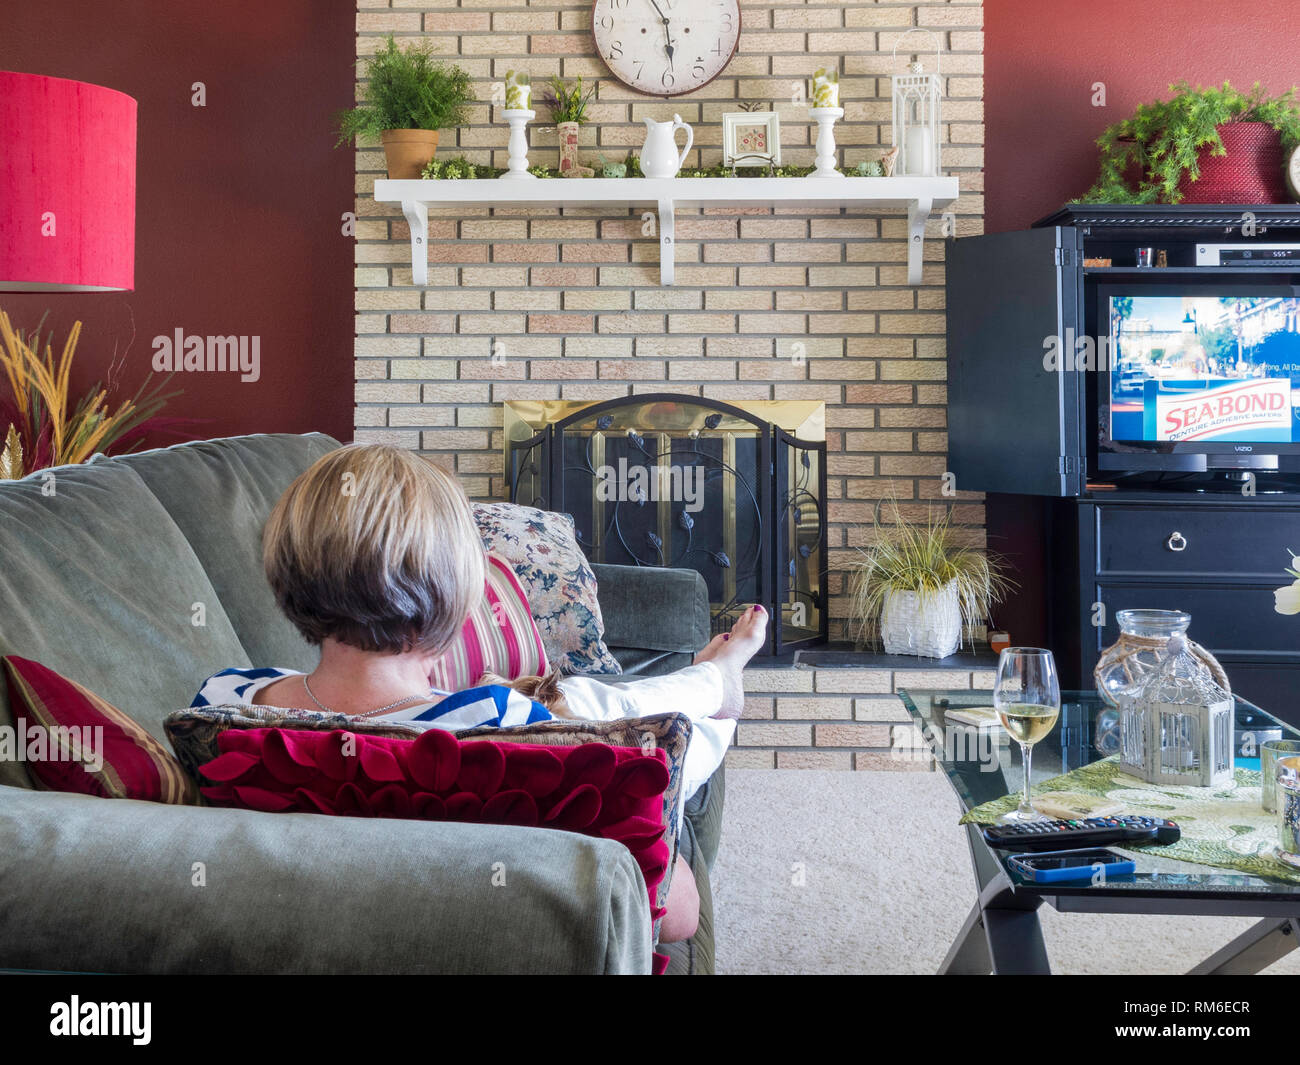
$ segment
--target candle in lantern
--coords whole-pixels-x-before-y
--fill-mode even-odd
[[[813,84],[812,107],[817,108],[833,108],[839,106],[838,95],[839,89],[837,71],[820,68],[813,75]]]
[[[530,78],[528,74],[523,72],[517,73],[511,70],[506,72],[505,87],[505,108],[511,110],[529,110],[531,91]]]

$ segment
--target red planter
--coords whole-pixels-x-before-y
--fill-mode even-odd
[[[1208,147],[1201,149],[1198,159],[1200,175],[1198,180],[1192,182],[1186,173],[1178,186],[1184,203],[1225,204],[1257,204],[1290,202],[1285,185],[1282,145],[1279,132],[1263,122],[1239,122],[1219,126],[1218,130],[1227,154],[1223,156],[1211,155]]]

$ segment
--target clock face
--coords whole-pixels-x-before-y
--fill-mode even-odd
[[[1296,147],[1290,154],[1287,160],[1286,171],[1286,179],[1288,190],[1293,200],[1300,201],[1300,147]]]
[[[597,52],[618,80],[641,92],[658,96],[674,96],[692,92],[714,79],[729,63],[736,50],[740,31],[739,0],[594,0],[592,17],[593,31]]]

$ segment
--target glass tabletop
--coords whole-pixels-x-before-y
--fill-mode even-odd
[[[898,693],[966,811],[1022,789],[1023,767],[1019,748],[1000,725],[983,728],[949,714],[993,709],[992,691],[900,689]],[[1036,884],[1023,880],[1005,861],[1015,851],[985,848],[997,857],[1014,885],[1049,895],[1079,895],[1118,891],[1131,895],[1180,894],[1300,899],[1300,884],[1161,857],[1159,846],[1129,850],[1138,856],[1136,876],[1094,887],[1091,883]],[[1061,714],[1052,732],[1034,746],[1031,774],[1035,791],[1043,781],[1108,757],[1118,748],[1118,724],[1115,714],[1095,692],[1063,692]],[[1266,739],[1300,738],[1300,732],[1246,700],[1235,697],[1237,751],[1255,752]],[[1259,770],[1259,758],[1235,755],[1237,767]]]

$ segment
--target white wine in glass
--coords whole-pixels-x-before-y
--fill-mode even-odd
[[[1023,793],[1017,809],[1000,819],[1009,822],[1045,820],[1045,816],[1033,808],[1030,801],[1032,749],[1035,744],[1051,733],[1059,717],[1061,701],[1058,675],[1052,652],[1046,649],[1010,647],[1000,653],[994,691],[994,705],[1002,724],[1010,736],[1020,744],[1024,775]]]

